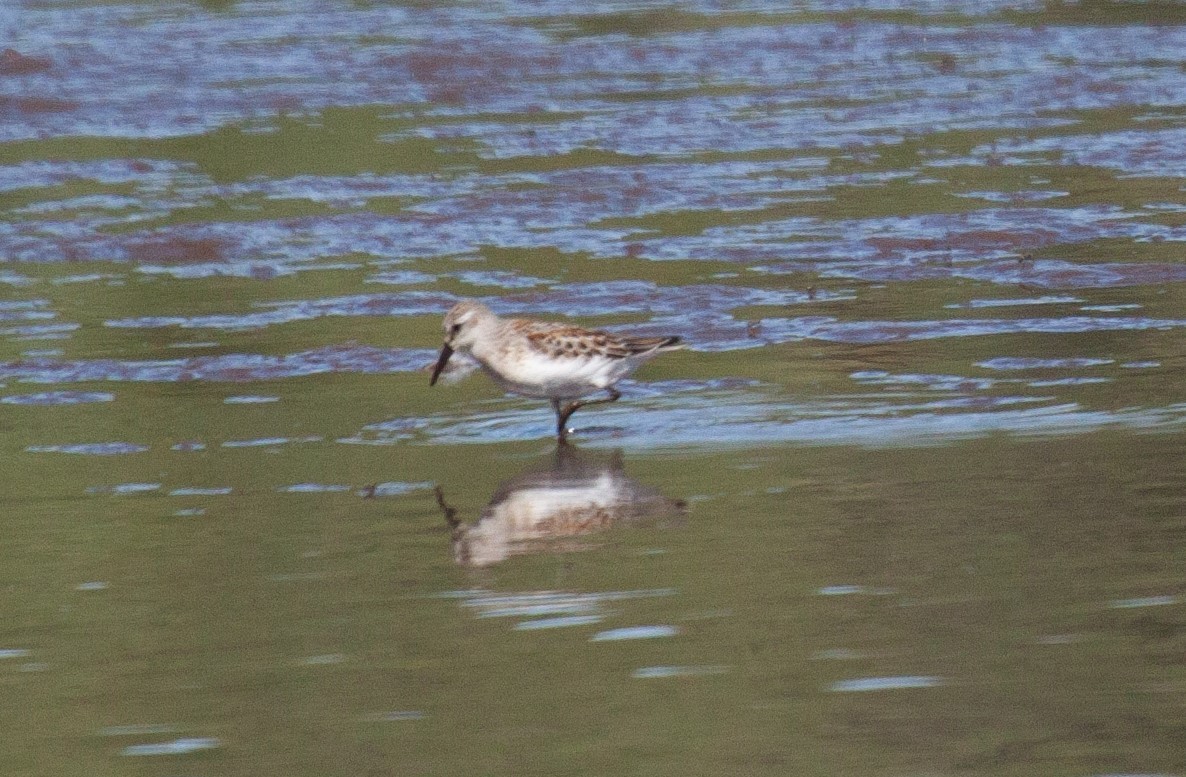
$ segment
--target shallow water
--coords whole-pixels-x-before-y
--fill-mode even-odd
[[[1186,398],[1182,391],[1186,218],[1186,13],[1171,3],[644,3],[556,3],[24,2],[0,9],[0,452],[7,474],[0,524],[0,772],[7,774],[913,774],[1186,775]],[[460,297],[481,297],[497,310],[687,339],[625,384],[623,401],[576,414],[575,451],[556,452],[546,403],[502,396],[480,375],[428,388],[442,313]]]

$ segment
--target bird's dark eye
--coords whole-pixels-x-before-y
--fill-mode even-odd
[[[449,332],[450,336],[455,336],[459,332],[461,328],[461,324],[455,324],[450,327]]]

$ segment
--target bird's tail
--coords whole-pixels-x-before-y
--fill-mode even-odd
[[[666,337],[636,337],[622,338],[621,344],[633,355],[673,350],[685,347],[679,336],[668,336]]]

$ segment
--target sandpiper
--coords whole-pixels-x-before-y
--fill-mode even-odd
[[[557,438],[564,443],[568,433],[567,422],[574,412],[584,406],[616,401],[622,395],[614,386],[645,362],[662,352],[681,347],[679,336],[643,337],[621,336],[598,330],[590,330],[563,323],[514,318],[501,318],[480,302],[466,300],[456,304],[444,317],[444,342],[430,379],[433,386],[453,353],[457,350],[474,358],[488,375],[505,390],[525,396],[549,399],[557,417]],[[609,397],[593,400],[579,399],[603,390]]]

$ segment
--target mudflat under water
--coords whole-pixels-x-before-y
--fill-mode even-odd
[[[1186,12],[1177,3],[1051,2],[552,3],[92,2],[21,0],[0,10],[0,770],[6,775],[696,775],[1186,775],[1186,242]],[[428,388],[442,313],[460,297],[480,297],[498,311],[685,338],[690,347],[649,364],[615,405],[578,412],[573,448],[556,450],[547,403],[502,396],[481,376]]]

